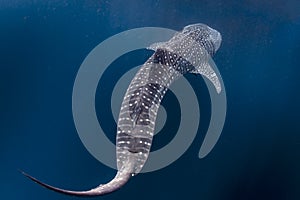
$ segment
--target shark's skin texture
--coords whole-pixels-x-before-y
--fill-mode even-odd
[[[128,88],[122,103],[119,115],[117,127],[116,147],[118,171],[114,179],[105,184],[102,184],[95,188],[87,191],[73,191],[61,189],[46,184],[23,172],[23,174],[35,182],[51,190],[69,195],[80,196],[98,196],[107,194],[115,191],[119,189],[134,175],[140,172],[144,165],[148,157],[150,150],[154,133],[155,124],[158,108],[163,97],[172,82],[184,74],[189,73],[201,74],[208,78],[214,85],[219,94],[221,90],[220,82],[216,74],[208,63],[209,57],[214,55],[220,46],[222,38],[219,32],[204,24],[199,23],[187,26],[180,32],[176,33],[169,41],[152,44],[149,48],[156,51],[139,70],[131,82]]]

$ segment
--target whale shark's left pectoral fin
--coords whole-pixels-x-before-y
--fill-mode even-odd
[[[157,42],[152,44],[148,47],[147,48],[147,49],[155,51],[160,48],[166,47],[166,45],[167,47],[166,42]]]
[[[220,93],[222,89],[221,86],[220,81],[216,73],[213,69],[214,68],[213,66],[215,65],[212,59],[210,57],[209,61],[200,66],[196,66],[195,68],[196,69],[192,71],[192,73],[199,74],[203,75],[205,77],[212,82],[218,94]]]

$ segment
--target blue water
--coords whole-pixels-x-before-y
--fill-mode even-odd
[[[223,200],[246,200],[250,199],[295,200],[300,199],[300,130],[299,126],[300,112],[299,78],[300,34],[300,3],[296,1],[220,1],[191,1],[186,0],[164,1],[125,1],[121,0],[103,1],[57,1],[1,0],[0,5],[0,130],[1,137],[0,154],[0,189],[1,199],[71,199],[73,198],[49,191],[31,182],[20,174],[16,169],[22,169],[48,183],[68,189],[88,189],[112,179],[116,171],[102,164],[91,156],[82,144],[76,132],[72,115],[72,91],[76,74],[83,60],[93,48],[110,36],[129,29],[148,26],[163,27],[179,30],[186,25],[200,22],[205,23],[221,32],[223,39],[221,47],[214,58],[222,76],[227,91],[228,110],[225,126],[219,141],[211,153],[203,159],[198,159],[197,155],[210,117],[208,92],[204,83],[199,77],[187,76],[200,99],[201,119],[199,133],[193,144],[181,158],[166,168],[151,173],[141,174],[133,178],[120,190],[112,194],[96,199],[184,199]],[[126,63],[125,67],[132,67],[143,62],[149,55],[148,51],[140,51],[119,59],[118,63]],[[111,113],[100,112],[102,104],[96,103],[100,123],[113,126]],[[173,136],[159,136],[155,138],[155,148],[162,148]],[[101,101],[101,88],[96,95],[97,100]],[[106,127],[110,131],[115,135],[115,127]],[[171,103],[173,98],[171,94],[167,97]],[[109,135],[110,139],[114,140],[114,135]],[[109,78],[106,78],[109,89]],[[106,75],[114,77],[113,73]]]

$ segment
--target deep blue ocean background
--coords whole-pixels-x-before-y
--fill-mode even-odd
[[[133,178],[119,191],[97,199],[117,200],[130,199],[161,200],[170,199],[235,200],[300,200],[300,96],[299,92],[300,80],[300,1],[288,1],[247,0],[243,1],[199,0],[164,0],[133,1],[115,0],[108,1],[8,0],[0,0],[0,161],[0,199],[76,199],[71,197],[49,191],[33,183],[20,174],[19,168],[50,184],[69,189],[89,189],[114,177],[115,171],[102,164],[89,154],[79,139],[72,117],[72,90],[77,71],[85,58],[92,49],[110,36],[129,29],[149,26],[169,28],[179,30],[188,24],[205,23],[221,32],[223,39],[222,44],[214,59],[222,75],[227,94],[228,108],[225,126],[219,141],[211,153],[203,159],[198,159],[198,152],[208,125],[210,114],[208,89],[201,78],[187,75],[201,101],[201,120],[199,132],[193,144],[183,156],[168,167],[151,173],[141,174]],[[148,51],[138,51],[121,58],[115,62],[122,67],[132,67],[142,63],[150,55]],[[162,147],[172,138],[158,135],[154,138],[156,148]],[[112,124],[110,113],[98,113],[102,124]],[[97,91],[97,111],[107,104],[101,103],[101,93]],[[170,95],[162,102],[167,105],[176,100]],[[112,131],[111,140],[115,137],[115,127],[109,127]],[[109,89],[109,78],[105,83]],[[112,72],[107,77],[114,77]]]

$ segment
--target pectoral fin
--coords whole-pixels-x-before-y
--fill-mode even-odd
[[[222,89],[221,86],[219,79],[216,73],[213,69],[214,68],[213,66],[215,65],[211,58],[209,58],[208,62],[204,63],[203,66],[196,66],[195,70],[190,73],[200,74],[202,75],[212,82],[218,94],[220,93]]]

